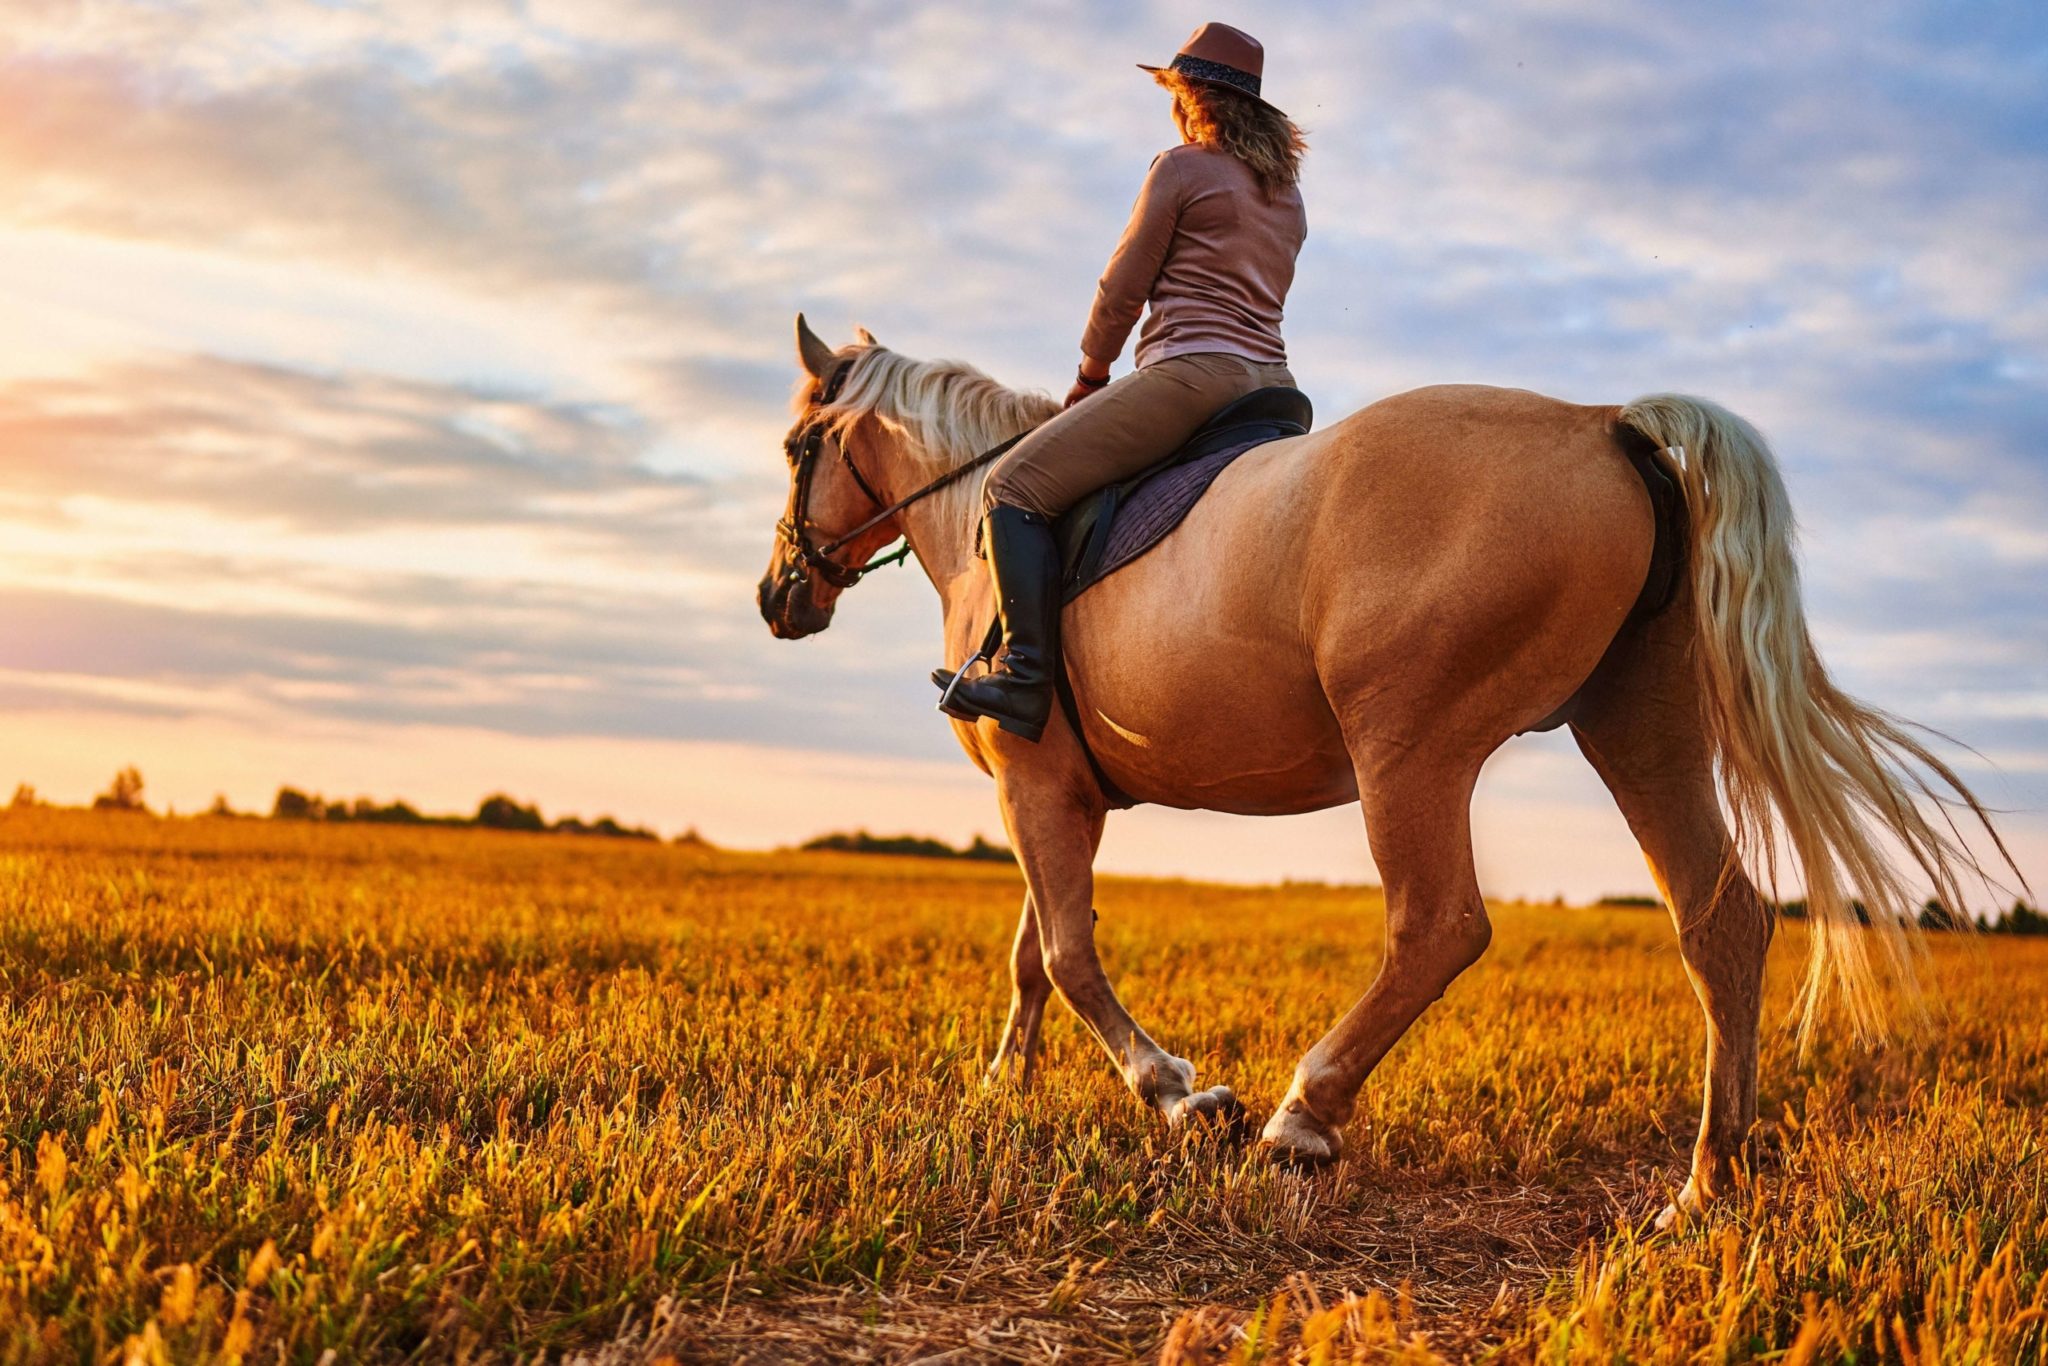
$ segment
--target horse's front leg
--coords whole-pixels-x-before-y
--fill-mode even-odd
[[[1136,1023],[1118,998],[1103,969],[1094,944],[1093,862],[1105,813],[1085,775],[1037,772],[1053,765],[1028,761],[1004,766],[999,773],[1000,799],[1006,827],[1027,882],[1030,909],[1035,911],[1043,969],[1055,989],[1095,1035],[1132,1091],[1173,1124],[1195,1115],[1236,1111],[1236,1100],[1228,1088],[1194,1089],[1194,1065],[1167,1052]]]

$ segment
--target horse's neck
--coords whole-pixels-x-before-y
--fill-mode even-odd
[[[942,600],[948,637],[976,628],[972,618],[983,618],[979,625],[985,626],[988,585],[985,564],[975,552],[976,519],[962,511],[962,499],[950,489],[911,505],[898,515],[902,530],[917,559]],[[891,452],[891,467],[903,472],[891,481],[890,498],[905,497],[932,477],[931,472],[897,448]],[[961,475],[962,484],[977,489],[983,469]],[[979,498],[972,498],[968,505],[978,508]]]
[[[947,584],[977,569],[979,561],[974,552],[974,524],[959,512],[960,499],[941,495],[929,497],[904,509],[899,518],[905,537],[934,585],[944,592]],[[930,478],[913,472],[915,467],[906,461],[904,483],[906,493]],[[963,480],[973,480],[978,471],[961,476]]]

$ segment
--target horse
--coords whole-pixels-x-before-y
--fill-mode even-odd
[[[1625,816],[1668,910],[1706,1025],[1703,1110],[1686,1183],[1661,1218],[1667,1223],[1729,1189],[1755,1123],[1762,980],[1778,911],[1746,870],[1761,863],[1773,888],[1781,838],[1803,879],[1812,939],[1800,999],[1804,1043],[1838,996],[1858,1037],[1882,1031],[1912,976],[1912,869],[1957,908],[1962,877],[1986,875],[1942,803],[1974,813],[2009,868],[2013,862],[1975,794],[1898,719],[1838,690],[1811,642],[1802,607],[1790,505],[1773,454],[1752,425],[1709,400],[1662,393],[1617,406],[1583,406],[1521,390],[1448,384],[1395,394],[1314,432],[1261,444],[1231,463],[1172,535],[1065,606],[1060,632],[1080,733],[1059,715],[1036,745],[983,723],[951,722],[966,756],[995,779],[999,808],[1027,888],[1011,951],[1012,998],[989,1078],[1030,1085],[1044,1010],[1055,990],[1090,1029],[1130,1090],[1171,1125],[1244,1113],[1228,1086],[1197,1087],[1194,1066],[1158,1044],[1120,1003],[1093,943],[1092,864],[1111,805],[1093,766],[1131,798],[1167,806],[1273,816],[1359,802],[1386,903],[1384,958],[1365,993],[1302,1058],[1259,1140],[1273,1159],[1308,1168],[1335,1161],[1367,1076],[1400,1036],[1488,946],[1492,930],[1475,871],[1468,809],[1482,763],[1513,735],[1564,722]],[[799,315],[789,498],[756,602],[774,637],[800,639],[829,627],[841,594],[877,564],[913,554],[942,600],[945,662],[956,669],[980,647],[994,604],[974,540],[985,456],[1058,411],[1049,397],[1008,389],[969,364],[906,358],[860,328],[852,345],[831,347]],[[1627,456],[1643,442],[1682,492],[1684,559],[1670,603],[1645,619],[1631,613],[1650,567],[1655,529],[1650,494]]]

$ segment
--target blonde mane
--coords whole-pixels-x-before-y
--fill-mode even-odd
[[[1042,392],[1011,390],[969,363],[946,360],[917,361],[876,344],[846,348],[839,353],[852,368],[835,401],[820,411],[833,435],[843,440],[849,427],[869,415],[901,439],[902,448],[922,478],[935,477],[1056,415],[1061,405]],[[980,479],[964,478],[933,496],[947,515],[971,523],[980,516]],[[807,377],[798,386],[794,404],[799,412],[817,396],[817,381]]]

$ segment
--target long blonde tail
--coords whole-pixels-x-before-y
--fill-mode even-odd
[[[1961,877],[1990,881],[1960,836],[1945,803],[1958,802],[1981,823],[2007,868],[2025,885],[1982,805],[1955,773],[1909,733],[1909,723],[1846,695],[1831,680],[1807,633],[1794,548],[1794,518],[1775,460],[1757,430],[1714,402],[1664,393],[1640,398],[1622,408],[1620,420],[1675,456],[1690,523],[1688,537],[1696,620],[1696,662],[1723,789],[1741,856],[1775,889],[1779,829],[1804,881],[1811,932],[1809,961],[1800,999],[1802,1048],[1811,1042],[1828,996],[1839,993],[1858,1037],[1878,1036],[1889,1023],[1877,968],[1888,966],[1910,997],[1917,994],[1914,895],[1900,866],[1879,847],[1881,835],[1896,840],[1945,906],[1961,911]],[[1919,806],[1928,797],[1939,823]]]

